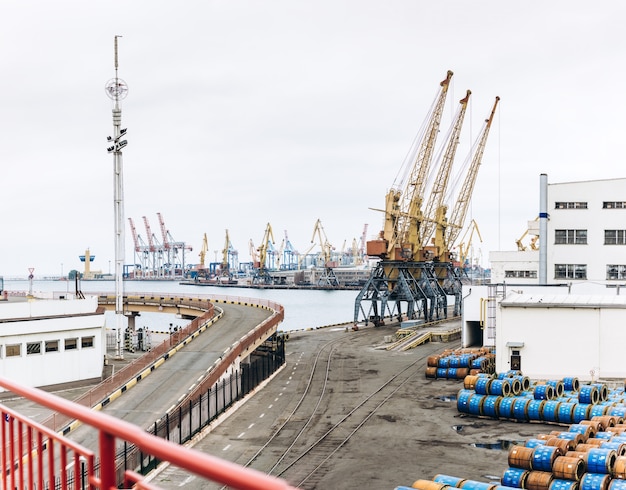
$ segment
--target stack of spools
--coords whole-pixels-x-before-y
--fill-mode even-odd
[[[555,431],[550,434],[539,434],[536,438],[528,440],[524,446],[514,446],[510,449],[508,461],[509,467],[503,474],[502,485],[532,490],[626,490],[626,436],[621,435],[626,429],[622,417],[598,416],[590,420],[583,421],[579,424],[572,424],[566,432]]]
[[[581,385],[577,378],[565,378],[561,380],[551,380],[541,383],[533,383],[516,371],[510,371],[497,376],[481,374],[473,376],[469,374],[464,380],[464,389],[460,390],[457,396],[457,408],[460,412],[478,416],[483,416],[521,421],[539,421],[563,424],[577,423],[595,416],[609,415],[616,416],[625,416],[624,389],[609,391],[605,384],[597,383]],[[503,388],[507,383],[511,389]]]
[[[486,348],[478,348],[476,349],[466,349],[446,350],[438,355],[429,356],[427,360],[427,365],[425,374],[427,378],[460,379],[464,379],[468,374],[489,373],[493,373],[495,365],[495,354]]]

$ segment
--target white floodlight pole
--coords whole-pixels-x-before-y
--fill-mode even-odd
[[[115,309],[116,327],[116,355],[117,359],[123,359],[122,332],[124,324],[123,287],[123,271],[125,256],[124,233],[123,181],[122,149],[128,142],[120,139],[126,134],[126,129],[121,129],[121,112],[120,101],[126,97],[128,90],[126,83],[118,77],[118,54],[117,43],[119,36],[115,36],[114,41],[115,71],[115,78],[107,82],[105,89],[110,98],[115,102],[112,112],[113,118],[113,136],[106,139],[113,145],[107,148],[108,152],[113,154],[114,164],[114,219],[115,249],[115,285],[116,305]]]

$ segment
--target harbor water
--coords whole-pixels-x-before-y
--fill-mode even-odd
[[[277,302],[285,307],[285,318],[278,330],[290,331],[315,328],[343,323],[351,323],[354,318],[355,299],[359,291],[349,290],[303,290],[263,289],[209,286],[182,285],[175,281],[159,280],[161,281],[124,281],[124,294],[130,295],[134,293],[159,295],[166,294],[201,296],[231,297],[238,301],[244,301],[248,298],[258,298]],[[75,281],[41,281],[33,280],[31,292],[75,292]],[[82,281],[78,286],[84,294],[95,293],[115,293],[115,281]],[[147,326],[152,330],[159,330],[174,320],[157,314],[151,317],[144,314],[137,322],[137,327],[144,326],[141,322],[145,320],[151,322]],[[28,280],[5,280],[4,286],[6,291],[16,291],[27,292],[31,291],[31,286]]]

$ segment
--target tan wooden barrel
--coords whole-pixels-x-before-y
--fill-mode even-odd
[[[509,466],[528,470],[532,470],[532,460],[533,456],[534,448],[517,445],[513,445],[509,450],[508,458],[508,462]]]
[[[530,471],[526,479],[526,490],[549,490],[550,485],[553,481],[554,477],[553,473],[549,472],[541,471]]]
[[[450,486],[446,484],[437,482],[430,480],[420,479],[413,482],[412,488],[423,490],[446,490],[450,488]]]
[[[585,463],[581,458],[575,457],[559,456],[555,460],[552,467],[552,472],[555,478],[568,480],[579,481],[585,472]]]

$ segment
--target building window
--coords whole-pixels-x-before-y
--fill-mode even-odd
[[[10,357],[21,356],[21,344],[8,344],[10,345],[6,345],[6,357]]]
[[[603,201],[603,209],[622,209],[626,208],[626,202]]]
[[[585,264],[555,264],[555,279],[586,279],[587,277],[586,273],[587,267]]]
[[[562,230],[557,229],[555,232],[555,244],[587,244],[587,230]]]
[[[529,278],[536,279],[537,277],[537,271],[533,270],[506,270],[505,273],[505,278]]]
[[[50,341],[45,341],[45,352],[55,352],[59,351],[59,341],[57,340],[48,340]]]
[[[555,202],[555,209],[587,209],[587,202]]]
[[[626,265],[621,265],[611,264],[606,266],[606,280],[622,280],[626,279]]]
[[[65,350],[72,350],[77,349],[77,338],[66,338],[64,342]]]
[[[626,230],[605,230],[604,235],[605,235],[604,244],[607,245],[626,245]]]
[[[29,342],[26,344],[27,350],[27,355],[30,355],[41,354],[41,342]]]
[[[84,348],[89,348],[94,347],[94,337],[92,336],[88,337],[82,337],[81,340],[81,347]]]

